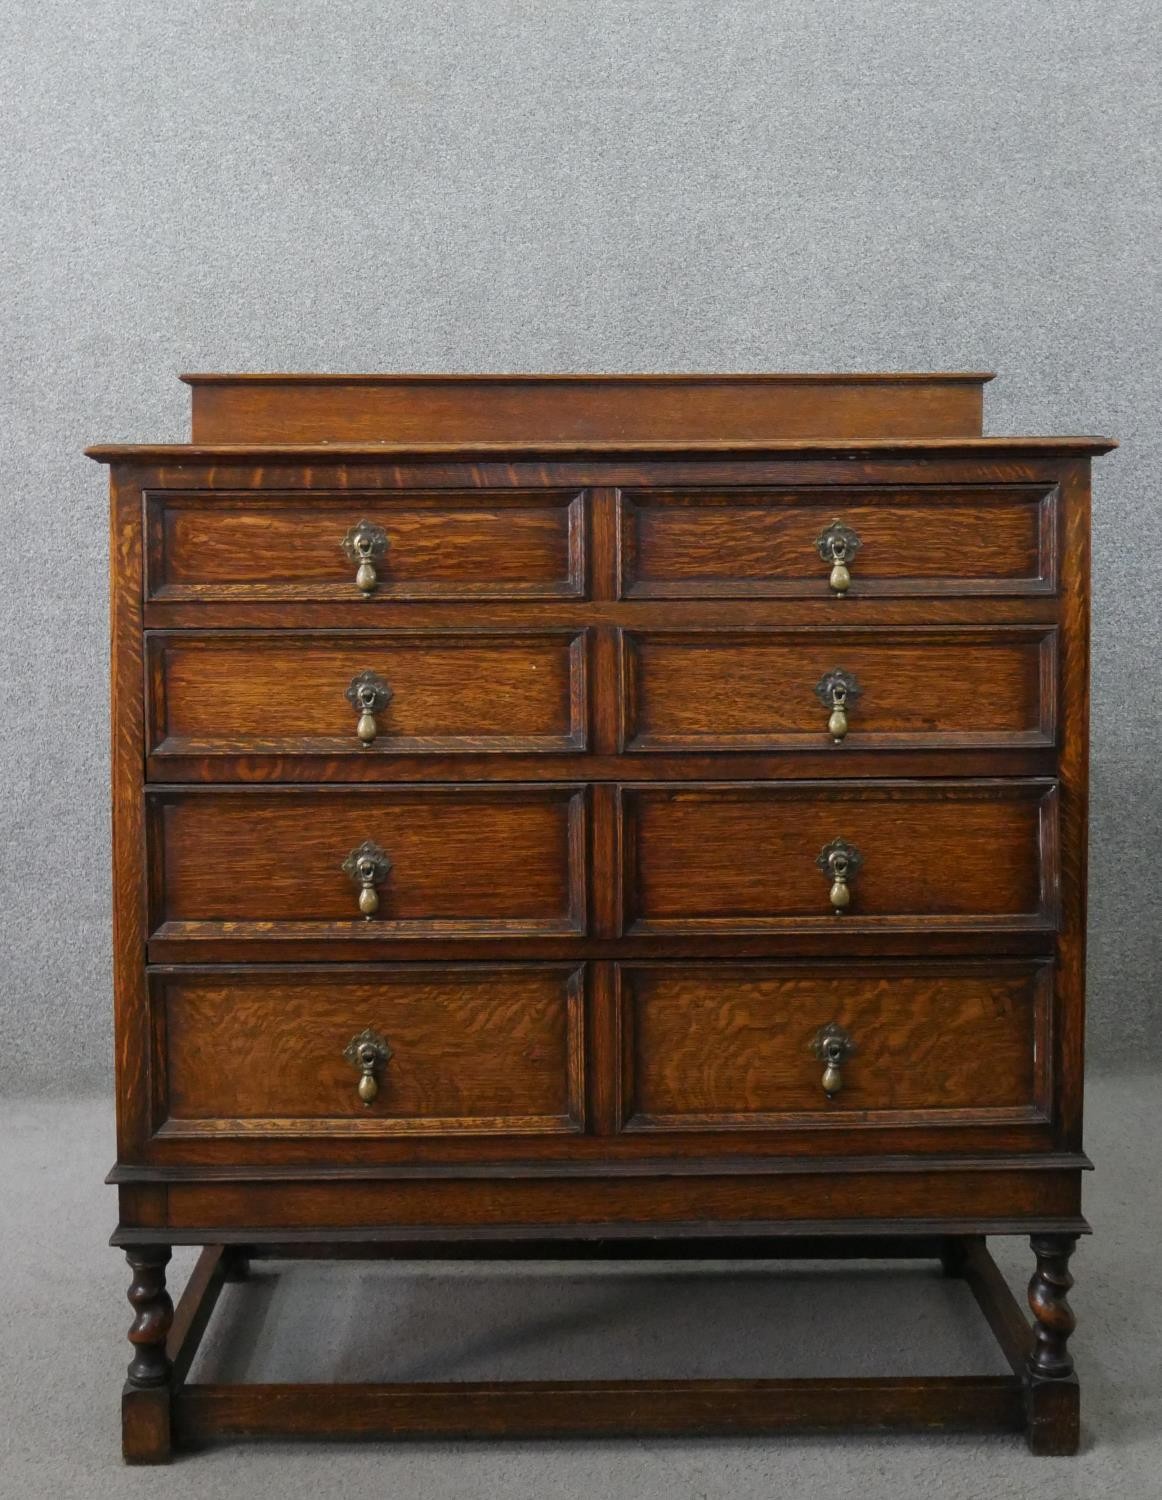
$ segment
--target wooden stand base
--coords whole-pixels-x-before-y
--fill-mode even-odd
[[[1063,1455],[1077,1452],[1079,1424],[1078,1384],[1070,1366],[1060,1374],[1048,1378],[1035,1370],[1036,1336],[979,1235],[953,1238],[713,1241],[713,1245],[651,1241],[612,1247],[583,1242],[334,1246],[285,1245],[206,1246],[173,1315],[165,1345],[168,1378],[146,1389],[128,1382],[123,1395],[123,1450],[127,1463],[166,1463],[173,1447],[193,1447],[218,1438],[425,1438],[752,1434],[780,1431],[1024,1431],[1033,1453]],[[1012,1369],[1012,1375],[949,1377],[488,1382],[418,1382],[383,1384],[189,1384],[186,1378],[224,1283],[246,1276],[248,1259],[379,1258],[404,1255],[434,1258],[652,1258],[745,1256],[751,1258],[940,1258],[947,1274],[964,1277]],[[1029,1294],[1045,1301],[1047,1251],[1034,1240],[1039,1265]],[[1053,1251],[1067,1260],[1072,1238]],[[1062,1290],[1056,1306],[1069,1313]]]

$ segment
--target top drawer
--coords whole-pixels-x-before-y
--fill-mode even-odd
[[[1058,585],[1055,537],[1056,488],[1041,484],[909,486],[830,486],[826,488],[624,491],[620,498],[620,595],[629,598],[740,598],[935,595],[1001,595],[1053,593]],[[847,576],[833,572],[839,561]]]
[[[147,494],[146,598],[154,600],[256,601],[417,600],[547,600],[585,597],[584,502],[579,492],[508,490],[500,491],[364,492],[286,494],[160,491]]]

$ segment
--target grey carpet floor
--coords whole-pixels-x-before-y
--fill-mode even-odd
[[[389,1495],[407,1500],[622,1500],[745,1500],[786,1496],[896,1500],[940,1494],[942,1500],[1083,1500],[1112,1494],[1124,1500],[1162,1498],[1162,1301],[1155,1287],[1162,1195],[1157,1079],[1141,1076],[1091,1081],[1087,1146],[1099,1170],[1087,1183],[1086,1211],[1096,1230],[1075,1255],[1076,1356],[1082,1381],[1083,1451],[1076,1459],[1033,1459],[1019,1438],[927,1437],[343,1445],[270,1443],[218,1447],[159,1470],[125,1470],[118,1452],[118,1395],[127,1352],[127,1277],[121,1257],[104,1243],[115,1218],[114,1191],[101,1185],[113,1153],[111,1107],[104,1099],[0,1104],[0,1253],[4,1270],[0,1333],[0,1497],[4,1500],[95,1500],[156,1494],[194,1500]],[[747,1264],[728,1266],[427,1265],[259,1266],[253,1282],[226,1290],[194,1375],[227,1379],[451,1379],[630,1376],[1000,1372],[1004,1367],[964,1288],[923,1265],[906,1270],[862,1262],[841,1278],[828,1268]],[[1015,1288],[1024,1285],[1032,1261],[1024,1241],[994,1240],[992,1246]],[[183,1282],[193,1252],[178,1251],[172,1268],[175,1289]]]

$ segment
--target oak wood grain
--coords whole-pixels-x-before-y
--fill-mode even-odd
[[[371,597],[380,602],[414,599],[544,599],[582,597],[585,591],[584,511],[581,496],[571,492],[523,492],[509,488],[489,494],[396,493],[384,490],[312,494],[309,500],[291,495],[216,492],[209,506],[197,493],[163,490],[148,495],[148,596],[161,599],[365,600],[342,544],[350,528],[365,520],[384,529],[387,551],[377,562],[378,583]]]
[[[224,934],[248,929],[275,934],[299,924],[361,929],[373,927],[388,936],[542,935],[585,930],[584,790],[573,787],[333,788],[289,792],[213,789],[150,794],[153,861],[153,924],[195,922],[218,924]],[[369,839],[385,849],[392,866],[379,891],[381,908],[372,921],[359,916],[358,887],[342,869],[346,857]]]
[[[838,747],[827,739],[801,736],[786,743],[745,750],[703,749],[627,749],[627,754],[546,750],[396,753],[389,750],[359,755],[347,750],[330,751],[247,748],[186,752],[175,747],[147,757],[146,776],[151,783],[230,783],[284,785],[311,783],[486,783],[586,781],[594,787],[624,781],[669,783],[825,780],[839,783],[881,779],[986,777],[1053,777],[1059,764],[1056,747],[1030,735],[1031,744],[1005,747],[951,743],[932,748],[901,745],[868,735]],[[595,718],[605,708],[601,699],[593,705]],[[616,720],[616,701],[606,711]]]
[[[599,1174],[631,1170],[648,1174],[664,1158],[670,1171],[739,1161],[760,1148],[768,1166],[809,1149],[814,1160],[867,1171],[901,1153],[1035,1153],[1042,1165],[1052,1161],[1051,1001],[1054,977],[1048,961],[991,958],[971,960],[850,959],[623,964],[626,983],[617,985],[617,965],[603,961],[586,966],[583,1082],[570,1054],[570,1087],[587,1098],[588,1135],[491,1135],[487,1145],[462,1130],[430,1135],[411,1126],[383,1133],[375,1123],[332,1129],[329,1122],[300,1122],[268,1132],[230,1124],[227,1116],[207,1124],[167,1119],[166,997],[185,993],[295,995],[306,988],[340,1000],[351,993],[395,994],[415,986],[438,993],[456,983],[489,994],[525,966],[422,964],[171,966],[152,970],[155,1089],[154,1130],[147,1147],[150,1169],[119,1167],[114,1180],[126,1183],[256,1170],[260,1175],[364,1173],[374,1169],[417,1172],[470,1171],[567,1171]],[[926,1111],[837,1108],[823,1111],[672,1120],[659,1129],[645,1128],[639,1112],[633,1129],[621,1129],[634,1087],[621,1059],[635,1028],[632,998],[639,972],[664,984],[687,973],[707,995],[721,994],[734,984],[744,996],[752,983],[817,994],[909,992],[987,995],[993,987],[1027,997],[1036,1094],[1033,1107],[980,1108],[975,1101]],[[556,971],[564,977],[576,972],[571,964]]]
[[[405,1225],[450,1228],[487,1224],[494,1232],[502,1226],[668,1225],[723,1224],[813,1224],[826,1219],[880,1220],[885,1214],[926,1233],[943,1218],[962,1223],[992,1216],[1067,1219],[1078,1212],[1078,1175],[1076,1171],[922,1169],[882,1176],[855,1173],[705,1176],[505,1179],[502,1175],[457,1181],[435,1177],[410,1181],[317,1182],[171,1183],[169,1187],[169,1231],[209,1226],[269,1231]]]
[[[1006,1376],[886,1377],[869,1378],[805,1378],[786,1380],[670,1380],[404,1383],[343,1385],[193,1385],[176,1393],[174,1405],[175,1430],[180,1441],[197,1445],[217,1437],[454,1438],[458,1437],[537,1438],[689,1435],[847,1431],[1020,1431],[1022,1424],[1022,1389],[1018,1381]]]
[[[746,439],[732,438],[479,440],[473,442],[362,440],[325,442],[97,443],[84,448],[85,455],[101,463],[129,462],[162,467],[176,475],[187,472],[190,461],[216,463],[215,483],[232,482],[231,460],[307,466],[311,471],[301,482],[308,486],[322,482],[329,464],[378,466],[408,459],[450,459],[463,471],[484,461],[505,468],[532,460],[556,461],[582,457],[657,461],[737,455],[748,461],[768,456],[879,456],[926,454],[935,458],[956,457],[987,459],[994,455],[1029,457],[1097,456],[1114,450],[1119,443],[1105,435],[951,437]],[[647,477],[663,485],[673,482],[673,476],[664,466]],[[608,475],[601,483],[630,483],[617,475]],[[851,467],[836,476],[842,483],[854,476]],[[722,477],[704,471],[703,479]]]
[[[148,1078],[149,1037],[148,998],[144,968],[147,933],[148,868],[146,859],[145,800],[142,782],[144,646],[142,636],[143,552],[140,490],[134,476],[118,468],[110,475],[110,521],[109,534],[111,650],[110,665],[112,852],[112,938],[118,1156],[132,1158],[147,1138],[150,1101]],[[129,1396],[130,1409],[144,1413],[145,1428],[150,1429],[153,1409],[148,1399]]]
[[[456,1131],[480,1134],[577,1131],[584,1123],[583,973],[568,966],[522,966],[409,971],[400,968],[371,978],[356,971],[338,975],[247,973],[224,976],[172,974],[154,982],[159,1025],[163,1028],[165,1113],[159,1127],[170,1135],[203,1132],[292,1136],[443,1134]],[[377,1071],[378,1096],[367,1106],[357,1096],[358,1070],[343,1056],[348,1043],[368,1027],[384,1038],[392,1054]]]
[[[1052,543],[1056,497],[1052,488],[1036,485],[864,487],[837,485],[822,495],[815,491],[623,491],[621,497],[622,592],[629,597],[679,598],[758,597],[786,594],[828,597],[830,565],[821,558],[816,540],[836,518],[855,532],[861,543],[851,562],[851,589],[843,602],[866,595],[959,592],[977,594],[1053,592],[1056,582]]]
[[[792,628],[825,625],[838,630],[867,625],[918,627],[947,625],[1036,624],[1046,626],[1057,623],[1064,612],[1059,595],[975,596],[949,594],[926,597],[863,596],[853,611],[849,601],[829,595],[785,598],[526,600],[378,600],[376,595],[328,600],[193,599],[145,601],[145,625],[151,629],[324,629],[351,632],[404,626],[409,629],[464,629],[466,603],[472,603],[471,625],[482,628],[526,630],[597,627],[648,628]],[[605,559],[594,558],[591,573],[595,588],[616,588],[616,569]]]
[[[566,631],[522,632],[336,633],[152,633],[148,639],[150,752],[157,757],[240,754],[389,756],[431,754],[534,754],[585,750],[588,718],[585,632]],[[375,715],[377,732],[372,743],[362,744],[356,732],[359,714],[345,696],[354,677],[370,670],[384,682],[391,698]]]
[[[471,442],[646,437],[687,439],[700,433],[717,438],[782,437],[973,436],[981,433],[983,372],[892,375],[488,375],[270,376],[184,375],[192,387],[192,434],[194,441],[341,441],[375,439]]]
[[[1059,1121],[1062,1142],[1080,1148],[1082,1139],[1086,976],[1090,689],[1089,658],[1090,615],[1091,500],[1089,464],[1074,463],[1066,466],[1061,487],[1065,501],[1059,520],[1059,546],[1062,556],[1070,560],[1063,587],[1062,708],[1060,774],[1061,923],[1058,939],[1059,970],[1054,1038],[1056,1065],[1064,1081],[1061,1093]],[[1076,1404],[1072,1424],[1076,1431]]]
[[[1056,728],[1056,635],[1051,629],[959,628],[942,631],[913,627],[893,631],[841,626],[831,629],[716,631],[639,630],[621,632],[622,745],[630,751],[752,750],[830,746],[830,705],[818,697],[817,685],[837,667],[855,679],[856,689],[847,705],[848,730],[836,752],[845,756],[858,749],[1053,746]]]
[[[632,933],[757,932],[789,922],[814,925],[822,945],[842,943],[851,924],[865,921],[890,928],[896,921],[922,919],[929,927],[991,919],[1003,924],[1054,926],[1056,786],[1040,782],[917,783],[824,784],[791,783],[720,786],[630,786],[622,789],[626,929]],[[855,847],[863,860],[851,881],[851,908],[836,916],[829,900],[830,878],[816,864],[823,849],[838,838]]]
[[[916,973],[898,967],[866,976],[856,966],[788,972],[759,966],[620,966],[623,1127],[631,1129],[767,1129],[808,1115],[818,1122],[914,1115],[914,1124],[940,1111],[962,1110],[966,1119],[1036,1114],[1048,1101],[1046,1042],[1053,987],[1047,970]],[[810,1047],[817,1030],[831,1021],[844,1027],[857,1051],[842,1067],[842,1089],[831,1100],[823,1093],[820,1062]]]

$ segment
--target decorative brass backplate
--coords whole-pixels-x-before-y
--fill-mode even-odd
[[[813,1039],[810,1049],[825,1065],[821,1083],[827,1098],[833,1098],[843,1086],[841,1068],[845,1061],[856,1053],[857,1049],[849,1033],[836,1022],[829,1022],[820,1028]]]
[[[352,679],[345,692],[345,697],[359,715],[356,732],[363,745],[368,747],[379,732],[375,716],[383,710],[391,700],[393,692],[389,684],[372,671],[364,671]]]
[[[379,899],[375,887],[386,879],[391,869],[391,861],[384,850],[372,841],[368,840],[351,852],[343,862],[342,869],[354,883],[360,887],[358,903],[360,911],[365,919],[370,919],[379,908]]]
[[[862,862],[862,857],[859,850],[841,838],[837,838],[823,848],[816,860],[817,865],[831,882],[830,899],[833,910],[838,914],[847,909],[851,903],[850,882],[855,876]]]
[[[348,531],[341,544],[345,554],[351,562],[357,565],[355,583],[366,596],[374,591],[379,580],[374,563],[386,553],[389,544],[387,535],[383,528],[366,520],[362,520]]]
[[[861,544],[861,539],[853,529],[837,519],[816,538],[817,548],[822,561],[832,564],[829,585],[834,592],[841,594],[847,591],[851,584],[850,565]]]
[[[379,1084],[376,1076],[376,1068],[386,1066],[392,1055],[392,1050],[384,1037],[372,1029],[368,1028],[351,1040],[343,1054],[345,1060],[361,1071],[357,1091],[361,1101],[366,1108],[375,1100],[379,1090]]]
[[[816,695],[829,712],[828,730],[833,740],[839,743],[848,733],[848,707],[862,692],[855,676],[837,667],[822,677],[814,689]]]

